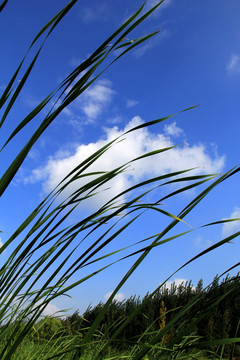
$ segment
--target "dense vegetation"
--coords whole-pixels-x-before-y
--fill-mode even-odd
[[[202,288],[202,280],[199,281],[195,289],[191,283],[183,283],[177,286],[173,283],[170,289],[164,287],[159,289],[152,298],[147,295],[142,299],[139,297],[134,296],[123,302],[114,301],[101,321],[100,326],[101,332],[106,336],[111,338],[114,334],[115,328],[117,328],[123,319],[127,319],[134,311],[136,314],[135,318],[119,333],[117,341],[113,342],[114,347],[126,350],[141,339],[147,342],[150,341],[152,335],[166,326],[174,316],[180,308],[186,305],[197,298],[194,308],[180,319],[161,340],[162,345],[170,348],[176,346],[176,335],[180,344],[185,336],[192,335],[199,339],[198,345],[205,341],[236,337],[240,337],[239,325],[240,313],[240,276],[230,277],[228,276],[219,283],[217,275],[211,285],[205,289]],[[69,334],[73,334],[79,332],[83,325],[91,324],[95,319],[103,307],[103,303],[100,303],[92,309],[88,309],[82,317],[76,312],[62,321],[64,331]],[[230,356],[233,346],[226,346],[224,350],[225,356]],[[240,356],[240,347],[237,346],[234,351],[234,356]],[[210,346],[208,350],[218,351],[218,346]]]
[[[226,358],[240,356],[240,346],[229,345],[221,346],[217,343],[206,343],[219,339],[229,339],[240,335],[239,327],[240,311],[240,278],[238,275],[233,277],[226,276],[220,283],[217,275],[209,288],[202,289],[202,280],[199,281],[197,286],[193,287],[191,283],[183,283],[177,286],[172,282],[171,288],[161,287],[152,298],[148,294],[143,298],[134,296],[122,302],[113,301],[101,321],[96,336],[95,345],[91,347],[92,351],[96,347],[102,348],[105,342],[110,340],[109,345],[102,355],[107,358],[114,355],[127,354],[133,353],[143,342],[150,343],[153,336],[167,326],[178,310],[197,298],[194,309],[180,318],[178,323],[168,331],[159,343],[159,347],[153,349],[148,356],[152,359],[156,359],[160,356],[166,354],[166,349],[175,350],[176,359],[193,354],[197,355],[197,351],[203,347],[205,358],[216,358],[222,355]],[[72,344],[79,345],[82,339],[103,308],[104,304],[100,303],[93,308],[88,308],[82,316],[76,310],[72,315],[62,318],[46,317],[39,321],[28,338],[36,346],[42,347],[50,342],[71,348]],[[118,335],[117,339],[110,341],[115,332],[132,313],[137,314]],[[199,360],[203,354],[200,350]],[[87,352],[90,358],[90,348]],[[193,319],[192,313],[196,314]]]
[[[121,303],[116,301],[112,303],[100,324],[102,332],[111,336],[111,330],[112,326],[122,319],[128,317],[135,309],[140,308],[140,312],[135,317],[133,321],[128,324],[121,334],[122,343],[124,346],[127,342],[139,337],[148,328],[155,331],[164,327],[171,319],[179,308],[184,306],[201,293],[201,296],[194,306],[195,318],[205,308],[214,303],[221,296],[230,292],[230,294],[217,303],[200,321],[196,321],[195,326],[192,330],[196,334],[208,340],[222,338],[231,338],[236,335],[236,331],[240,317],[240,277],[236,276],[231,278],[227,277],[219,284],[216,276],[211,286],[202,291],[202,281],[201,279],[195,289],[190,282],[177,286],[173,283],[170,289],[165,287],[160,289],[152,298],[147,295],[142,299],[135,296]],[[88,309],[83,317],[91,323],[95,319],[103,305],[102,302],[92,309]],[[192,314],[186,314],[180,321],[181,325],[187,326],[188,322],[193,322]],[[66,319],[64,323],[69,324],[74,328],[74,324],[78,322],[76,313]],[[170,333],[166,335],[164,340],[167,344],[174,338],[177,328],[172,328]]]

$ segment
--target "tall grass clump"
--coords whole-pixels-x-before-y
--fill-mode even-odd
[[[142,155],[107,171],[91,172],[91,166],[107,152],[132,133],[165,121],[175,115],[170,115],[138,125],[106,144],[81,162],[43,199],[6,241],[0,249],[2,257],[7,249],[11,249],[10,255],[1,263],[0,276],[0,300],[1,338],[0,355],[1,359],[19,359],[24,344],[32,345],[29,337],[48,304],[78,286],[111,267],[115,263],[131,257],[134,261],[113,292],[94,321],[84,328],[84,336],[71,338],[63,336],[64,342],[55,339],[53,349],[47,342],[44,346],[50,352],[43,358],[76,359],[85,359],[87,349],[95,349],[90,351],[91,359],[114,358],[107,350],[127,325],[142,310],[137,309],[127,318],[119,320],[111,333],[111,337],[97,341],[100,336],[98,327],[118,291],[154,248],[180,237],[194,229],[188,229],[175,235],[169,234],[217,185],[229,179],[240,170],[238,166],[223,174],[191,175],[191,169],[183,169],[177,172],[159,175],[139,182],[108,200],[96,210],[72,223],[68,220],[76,209],[86,200],[94,197],[114,179],[118,177],[135,163],[171,150],[173,148],[161,148]],[[11,142],[22,135],[25,142],[15,158],[1,166],[0,195],[8,196],[8,189],[21,166],[36,143],[68,105],[78,98],[111,66],[138,46],[156,34],[156,32],[134,39],[129,40],[131,32],[150,16],[164,1],[160,1],[148,11],[144,12],[144,4],[79,65],[29,113],[23,118],[18,118],[16,126],[12,131],[8,121],[24,86],[28,81],[45,44],[54,30],[76,4],[78,0],[72,0],[43,27],[34,38],[22,60],[10,79],[0,98],[1,117],[0,122],[1,129],[11,129],[9,136],[4,131],[1,140],[1,153],[5,155],[11,152]],[[221,297],[205,307],[201,313],[183,326],[184,316],[190,313],[201,297],[200,292],[186,305],[178,310],[171,320],[144,340],[151,329],[145,329],[140,339],[136,339],[130,354],[126,354],[122,358],[140,359],[155,358],[179,358],[183,351],[190,351],[193,347],[201,350],[205,344],[192,335],[191,330],[198,321],[210,311],[214,304],[221,301]],[[169,218],[169,224],[157,233],[140,241],[136,240],[124,248],[117,247],[109,253],[108,245],[150,210]],[[162,201],[200,186],[201,190],[177,215],[164,211],[161,206]],[[154,189],[167,184],[174,184],[178,182],[179,188],[171,191],[162,198],[149,202],[148,195]],[[182,267],[240,235],[236,233],[220,241],[188,261]],[[173,327],[178,330],[174,339],[166,348],[162,339]],[[24,130],[40,113],[42,120],[31,134]],[[237,339],[215,339],[216,344],[233,344]],[[28,358],[33,359],[41,358],[41,350],[35,349]],[[8,6],[8,0],[3,0],[0,5],[1,17]],[[68,189],[79,180],[81,185],[69,194]],[[203,225],[210,226],[232,220],[222,220]],[[89,246],[82,251],[80,244],[88,241]],[[121,255],[122,250],[128,250],[128,254]],[[147,296],[152,298],[158,289]],[[182,110],[190,111],[194,107]],[[115,358],[121,358],[118,353]]]

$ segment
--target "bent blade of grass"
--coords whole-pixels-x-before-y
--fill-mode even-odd
[[[19,84],[10,101],[0,123],[0,127],[2,126],[7,116],[16,100],[22,89],[26,81],[29,76],[34,65],[39,55],[41,50],[50,34],[60,21],[68,12],[71,8],[78,0],[73,0],[67,4],[64,9],[63,9],[48,22],[40,31],[34,39],[27,51],[21,62],[14,75],[7,86],[5,91],[0,99],[0,109],[4,105],[12,91],[10,90],[28,54],[30,50],[43,33],[52,25],[52,27],[43,42],[29,67],[28,68]],[[7,1],[2,5],[5,6]]]
[[[181,329],[180,329],[179,333],[176,338],[172,341],[171,345],[173,346],[174,345],[174,341],[178,342],[186,334],[188,334],[195,330],[197,324],[203,320],[219,303],[229,296],[235,293],[236,291],[239,295],[239,289],[238,285],[236,285],[223,294],[212,300],[208,303],[202,305],[201,313],[196,317],[193,316],[190,323],[186,326],[182,326],[184,324],[181,324]],[[222,339],[213,340],[215,339],[208,341],[202,341],[196,342],[194,347],[197,348],[202,348],[204,343],[209,343],[207,344],[215,346],[215,341],[220,344]],[[194,297],[192,301],[192,305],[195,305],[200,299],[202,295],[202,293],[201,293]],[[185,348],[192,347],[191,344],[190,346],[182,347]],[[208,289],[212,283],[213,285],[213,281],[211,284],[207,286]],[[238,342],[238,340],[235,341]],[[225,343],[224,341],[223,344]]]
[[[160,123],[173,117],[184,112],[191,110],[199,106],[199,104],[191,107],[189,107],[179,112],[162,118],[146,122],[142,124],[136,126],[125,132],[125,134],[132,132],[139,129],[143,128]]]
[[[233,169],[229,171],[224,174],[206,189],[192,201],[184,209],[180,214],[183,217],[190,211],[205,197],[207,193],[211,190],[217,185],[231,176],[236,173],[237,169],[233,168]],[[214,245],[210,247],[206,250],[194,257],[179,268],[167,279],[164,283],[172,277],[176,273],[181,269],[193,261],[202,256],[208,252],[213,250],[219,246],[224,244],[236,236],[240,235],[240,232],[237,232]],[[133,360],[137,360],[141,358],[148,353],[148,348],[145,347],[135,356]],[[166,327],[170,331],[169,324],[173,325],[172,322],[174,323],[179,320],[182,315],[182,311],[174,317],[174,321],[170,320]],[[162,331],[161,333],[152,340],[150,344],[156,344],[163,335]],[[185,313],[191,308],[192,304],[190,301],[183,313]],[[165,234],[173,226],[174,222],[170,226],[165,229],[164,232]],[[239,167],[238,170],[239,172]]]
[[[47,285],[46,283],[45,286]],[[149,249],[148,248],[148,250],[149,250]],[[35,271],[35,270],[34,269],[34,271]]]
[[[180,214],[181,218],[185,217],[207,194],[211,190],[220,183],[236,173],[236,169],[232,169],[224,174],[219,178],[192,201],[182,210]],[[181,317],[183,315],[193,306],[190,302],[186,308],[177,314],[172,321],[170,321],[164,329],[151,341],[151,345],[155,345],[164,334],[171,329],[171,328]],[[128,276],[130,276],[133,269],[138,267],[143,260],[151,249],[147,249],[138,259],[133,266],[126,275],[126,277],[122,280],[127,280]],[[152,244],[153,245],[162,238],[163,234],[164,235],[173,228],[177,224],[175,219],[170,225],[165,228],[161,234],[156,238]],[[203,255],[209,251],[204,251],[186,263],[178,269],[167,279],[165,281],[161,286],[168,280],[176,273],[181,269],[199,257]],[[148,353],[149,349],[148,347],[143,348],[134,358],[134,360],[140,359]],[[120,282],[116,288],[116,292],[114,291],[112,295],[111,301],[115,295],[120,288],[123,283],[124,282]],[[225,243],[233,237],[237,236],[236,234],[220,242],[219,246]],[[103,315],[107,310],[107,302],[102,311]],[[98,319],[97,317],[96,322],[101,319],[100,313]],[[212,250],[216,247],[210,247],[210,250]],[[95,358],[98,359],[98,357]]]
[[[70,103],[74,100],[96,80],[103,72],[102,70],[97,76],[82,88],[82,86],[77,88],[74,94],[71,94],[70,99],[65,100],[65,102],[58,107],[53,113],[45,118],[45,119],[24,147],[16,158],[9,167],[5,173],[0,180],[0,197],[8,186],[13,178],[26,157],[32,147],[38,139],[42,134],[48,127],[60,112]],[[2,124],[6,117],[13,105],[25,82],[28,77],[37,58],[44,43],[43,43],[32,63],[25,74],[23,80],[19,85],[12,98],[4,114],[2,120]],[[89,77],[93,72],[109,54],[108,53],[94,65],[92,70],[89,73]],[[117,43],[121,40],[118,39],[116,43]],[[127,30],[128,33],[131,30]],[[127,26],[125,22],[125,27]],[[89,78],[87,76],[86,80]]]
[[[149,249],[148,248],[148,250],[149,250]],[[46,285],[46,284],[45,283],[45,285]]]
[[[0,5],[0,12],[3,10],[6,5],[8,1],[9,0],[3,0],[3,1]]]
[[[25,274],[25,278],[23,283],[21,285],[20,290],[26,283],[26,282],[29,278],[29,276],[30,276],[30,279],[34,272],[37,270],[37,269],[38,268],[34,268],[30,274],[31,275],[28,275],[27,277]],[[46,257],[45,259],[41,259],[40,258],[41,262],[46,261]],[[19,292],[19,287],[16,293],[14,293],[14,296],[16,296],[17,292]],[[44,274],[45,270],[44,271],[43,269],[42,274]],[[33,266],[32,265],[29,269],[34,266],[34,263]],[[59,268],[57,271],[58,273]],[[49,262],[48,265],[49,267]],[[47,285],[46,283],[45,286]]]
[[[50,34],[57,25],[68,12],[77,1],[75,0],[70,2],[55,16],[49,21],[37,35],[34,39],[27,52],[14,76],[10,82],[0,101],[0,105],[4,103],[10,94],[9,91],[24,61],[28,53],[31,48],[42,34],[52,25],[50,30],[42,44],[33,61],[23,77],[8,106],[4,114],[2,119],[1,124],[2,125],[20,92],[29,75],[36,60],[45,42]],[[143,8],[142,6],[116,31],[85,61],[70,74],[61,84],[58,88],[60,89],[62,87],[68,82],[68,87],[79,74],[79,73],[83,71],[98,59],[98,57],[104,55],[103,51],[106,47],[108,43],[122,31],[139,15]],[[121,38],[119,38],[111,49],[106,56],[105,56],[97,62],[97,66],[93,68],[92,72],[89,72],[89,76],[83,75],[87,79],[100,64],[107,56],[110,52],[121,40]],[[18,129],[18,131],[25,126],[32,118],[28,116],[21,125]],[[32,113],[37,113],[37,111],[40,106],[40,103],[33,111]],[[12,139],[16,132],[8,139],[7,143]],[[76,84],[67,96],[68,97],[76,86]],[[54,93],[58,90],[56,89],[51,93]],[[127,33],[133,29],[125,31]],[[52,95],[50,93],[46,99]],[[64,93],[67,89],[65,87]],[[93,80],[95,81],[98,76]],[[91,81],[88,86],[93,82]],[[83,91],[86,89],[84,87]]]

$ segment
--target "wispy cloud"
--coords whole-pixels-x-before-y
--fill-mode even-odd
[[[100,2],[98,1],[96,6],[92,7],[85,7],[82,9],[81,16],[83,22],[88,23],[92,23],[98,21],[107,21],[109,18],[111,14],[110,8],[108,4],[105,2]]]
[[[164,28],[156,35],[145,42],[144,42],[142,46],[138,46],[134,53],[135,57],[138,58],[142,57],[147,51],[159,45],[160,42],[170,37],[170,31],[165,28]],[[155,18],[161,15],[162,11],[168,7],[168,6],[173,4],[173,0],[164,0],[160,5],[151,15],[151,16]],[[158,0],[147,0],[144,8],[146,13],[148,11],[155,6],[161,1]],[[154,32],[157,29],[155,28]]]
[[[107,123],[113,125],[120,124],[123,120],[122,116],[120,115],[116,115],[107,119]]]
[[[231,54],[230,60],[229,61],[226,66],[226,68],[228,72],[228,73],[233,74],[240,73],[240,55],[235,54]]]
[[[171,150],[155,156],[134,163],[134,170],[130,169],[121,174],[109,182],[108,190],[101,192],[83,204],[84,208],[95,209],[103,204],[117,194],[138,181],[148,177],[190,168],[199,167],[194,173],[212,173],[219,172],[222,168],[224,164],[224,157],[216,154],[210,156],[202,144],[197,145],[177,147]],[[33,170],[31,176],[25,179],[26,183],[41,181],[43,185],[43,190],[47,193],[53,189],[68,173],[82,161],[107,143],[133,127],[143,123],[142,119],[138,115],[128,123],[124,129],[120,129],[116,126],[109,128],[104,128],[105,136],[96,142],[84,145],[80,144],[72,151],[70,155],[60,157],[56,155],[48,160],[46,165]],[[141,155],[146,152],[150,152],[160,148],[172,147],[174,143],[169,133],[169,128],[165,129],[166,132],[153,133],[148,129],[144,128],[134,133],[130,133],[125,140],[115,145],[92,165],[88,170],[89,172],[102,171],[109,171]],[[73,183],[64,194],[67,195],[84,184],[82,179]]]
[[[164,131],[167,135],[172,136],[178,137],[179,136],[183,134],[183,130],[176,125],[176,122],[174,122],[172,123],[164,126]]]
[[[91,122],[97,119],[100,115],[110,103],[113,97],[116,92],[112,88],[112,83],[107,79],[103,79],[98,81],[83,93],[79,98],[75,104],[82,112],[85,116],[87,121]]]
[[[193,241],[194,245],[198,250],[202,250],[207,248],[212,245],[212,241],[208,239],[205,239],[200,235],[196,237]]]
[[[114,297],[114,301],[115,300],[119,302],[121,302],[125,299],[125,295],[121,292],[117,293]],[[112,294],[112,292],[109,292],[105,294],[104,297],[105,301],[106,299],[107,301]]]
[[[116,92],[117,91],[113,90],[111,81],[107,79],[102,79],[97,81],[93,84],[86,90],[70,105],[61,112],[68,119],[68,123],[70,123],[77,129],[84,124],[89,124],[94,122],[109,106]]]
[[[83,62],[82,59],[74,56],[70,59],[70,63],[69,63],[71,67],[76,67],[78,66]]]
[[[139,102],[140,101],[129,99],[128,99],[126,103],[126,107],[129,108],[136,106]]]
[[[154,36],[146,41],[147,42],[144,42],[142,46],[138,46],[134,53],[134,55],[137,59],[141,57],[149,50],[159,45],[160,42],[168,38],[169,38],[170,34],[168,30],[164,29]]]
[[[31,108],[36,108],[34,107],[38,106],[41,101],[42,100],[33,95],[28,93],[25,93],[23,97],[24,104]]]
[[[155,15],[153,16],[158,16],[161,12],[163,9],[167,7],[173,3],[173,0],[164,0],[163,2],[153,14]],[[146,1],[145,10],[147,11],[154,7],[155,6],[161,1],[157,0],[148,0]]]
[[[224,238],[231,235],[236,232],[239,231],[240,231],[240,220],[236,220],[238,221],[233,221],[223,224],[222,231],[222,235]],[[235,208],[232,212],[229,217],[229,219],[235,219],[240,218],[240,209],[239,207],[235,207]]]

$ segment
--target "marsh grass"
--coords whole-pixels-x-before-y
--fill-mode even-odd
[[[74,344],[71,356],[73,360],[89,356],[93,359],[102,359],[102,355],[111,347],[111,342],[116,340],[120,331],[134,318],[138,310],[118,325],[112,338],[101,343],[100,349],[95,346],[93,355],[86,355],[86,349],[94,343],[99,324],[117,292],[154,248],[166,243],[194,230],[188,230],[173,236],[168,233],[177,226],[215,187],[238,173],[240,169],[236,167],[223,174],[191,175],[191,169],[184,169],[178,172],[166,174],[137,183],[132,187],[117,195],[86,217],[71,225],[65,222],[82,201],[94,196],[113,179],[120,175],[131,164],[167,151],[171,151],[171,148],[160,149],[143,155],[111,170],[92,174],[90,168],[95,161],[130,133],[145,127],[161,123],[175,115],[170,115],[144,123],[129,130],[120,137],[107,144],[77,165],[35,209],[8,239],[0,249],[2,255],[7,248],[12,249],[11,254],[0,268],[0,316],[2,325],[0,331],[2,342],[0,349],[0,359],[18,359],[55,358],[50,356],[51,351],[55,352],[59,344],[55,342],[52,349],[50,343],[34,345],[26,339],[48,304],[60,296],[67,295],[70,290],[109,268],[115,263],[128,258],[136,259],[119,283],[80,343]],[[5,193],[32,148],[41,136],[69,104],[75,100],[111,66],[136,47],[155,35],[158,31],[129,41],[127,36],[161,5],[163,1],[159,1],[150,11],[144,12],[144,4],[122,25],[111,35],[84,61],[80,64],[23,119],[19,119],[16,127],[7,138],[2,138],[1,152],[7,152],[9,144],[18,136],[24,135],[28,137],[25,144],[12,162],[3,169],[0,181],[0,196]],[[79,0],[72,0],[40,30],[31,43],[27,51],[0,98],[0,107],[2,111],[0,127],[8,126],[8,119],[23,88],[28,80],[45,43],[58,25]],[[120,235],[149,209],[169,218],[169,225],[156,234],[135,243],[142,246],[134,251],[134,244],[108,252],[107,245]],[[148,358],[147,354],[157,347],[168,331],[179,322],[186,312],[190,311],[201,295],[200,293],[194,300],[181,309],[165,327],[153,335],[150,343],[136,344],[129,356],[134,360]],[[201,185],[206,186],[178,214],[168,213],[161,208],[162,201],[175,196],[190,189],[197,188]],[[179,189],[149,203],[146,196],[155,188],[168,184],[173,184],[178,181]],[[25,132],[25,127],[35,119],[45,108],[49,108],[38,128],[31,134]],[[213,245],[184,264],[181,268],[198,258],[235,238],[239,232]],[[83,252],[79,254],[79,245],[75,243],[75,239],[81,239],[80,244],[94,234],[98,234],[93,243]],[[86,179],[85,183],[68,196],[62,199],[65,190],[79,179]],[[8,0],[3,0],[0,5],[1,17],[8,4]],[[203,226],[212,226],[236,219],[211,222]],[[180,344],[186,334],[181,333],[176,341]],[[82,269],[90,269],[82,278],[79,274]],[[68,347],[72,339],[67,338],[62,342]],[[70,355],[66,353],[57,357],[67,359]],[[114,254],[120,255],[117,260],[111,260]],[[128,255],[121,255],[125,249],[129,250]],[[73,280],[75,274],[78,274],[78,281]],[[80,256],[74,257],[77,251]],[[193,107],[182,111],[190,111]],[[21,82],[16,81],[20,76]],[[26,65],[26,58],[30,65]]]
[[[27,339],[24,340],[15,353],[12,358],[18,360],[35,360],[39,359],[48,360],[52,359],[71,360],[76,349],[72,346],[75,340],[73,335],[67,337],[59,337],[58,339],[46,341],[37,342],[33,340]],[[169,349],[158,346],[154,347],[143,359],[146,360],[158,360],[156,359],[169,360],[179,359],[183,360],[187,359],[196,360],[225,360],[228,358],[222,357],[211,351],[201,350],[193,348],[187,350],[183,347],[187,345],[191,346],[200,339],[195,336],[189,336],[184,338],[182,343],[175,347],[173,351]],[[101,353],[101,358],[106,360],[129,359],[133,359],[140,347],[136,345],[128,350],[122,351],[118,350],[113,347],[109,347],[105,352],[101,352],[104,346],[104,338],[95,341],[85,347],[81,357],[82,360],[91,360],[95,358],[96,353]]]

